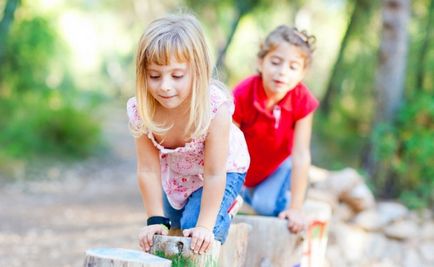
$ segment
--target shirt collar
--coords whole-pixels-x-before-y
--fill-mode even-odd
[[[255,84],[254,82],[253,101],[253,105],[259,110],[269,115],[271,115],[270,111],[267,111],[265,107],[266,97],[267,99],[263,85],[262,77],[258,75],[258,79],[257,77]],[[291,98],[292,92],[293,92],[295,88],[294,89],[288,92],[283,99],[276,104],[287,111],[291,111],[292,109]],[[295,86],[298,87],[299,85]]]

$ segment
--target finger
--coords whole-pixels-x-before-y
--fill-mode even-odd
[[[149,251],[151,247],[153,244],[153,233],[151,233],[153,232],[149,233],[146,235],[145,250],[148,251]]]
[[[199,254],[207,253],[210,247],[212,242],[211,239],[205,239],[199,252]]]
[[[204,239],[205,238],[201,235],[195,238],[196,239],[194,249],[193,249],[195,253],[199,253],[200,250],[202,246]]]
[[[285,219],[286,218],[286,214],[283,210],[283,212],[280,212],[278,216],[279,219]]]
[[[184,237],[190,237],[192,232],[192,230],[190,229],[185,229],[187,230],[183,230],[183,233]]]

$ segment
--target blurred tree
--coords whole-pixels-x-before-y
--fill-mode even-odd
[[[15,12],[17,8],[20,3],[20,0],[8,0],[5,6],[2,20],[0,22],[0,62],[3,62],[5,53],[6,42],[8,34],[10,30],[14,17]]]
[[[229,21],[228,29],[224,31],[226,32],[223,44],[218,49],[218,53],[215,68],[219,71],[224,71],[225,59],[226,53],[232,41],[241,20],[246,16],[253,13],[256,10],[260,10],[263,12],[270,12],[271,7],[279,7],[283,2],[290,2],[285,0],[275,0],[271,1],[261,0],[225,0],[221,1],[213,0],[206,1],[190,0],[186,0],[187,5],[203,16],[210,25],[223,25]],[[291,8],[292,14],[292,20],[294,21],[298,11],[305,1],[301,0],[297,0],[295,1],[290,1],[291,5],[295,8]],[[221,21],[213,19],[213,14],[217,17],[224,17],[225,23]]]
[[[383,10],[382,17],[382,31],[380,48],[378,56],[378,66],[375,83],[376,93],[376,109],[374,121],[374,130],[383,127],[384,124],[392,122],[396,119],[397,112],[403,101],[403,96],[405,81],[405,74],[407,63],[408,37],[408,26],[410,14],[410,0],[382,0],[382,6]],[[392,189],[394,181],[390,174],[390,167],[379,164],[378,155],[375,155],[375,149],[372,143],[368,149],[368,157],[365,163],[365,168],[377,181],[381,181],[383,193]]]
[[[432,37],[433,32],[432,34],[434,19],[434,0],[431,0],[430,3],[428,10],[428,16],[426,24],[425,33],[425,35],[423,41],[421,50],[420,50],[418,63],[416,67],[416,88],[419,90],[423,88],[424,88],[424,76],[426,75],[427,57],[428,50],[430,46],[430,42]]]
[[[335,99],[334,98],[340,90],[341,85],[342,87],[341,71],[344,66],[344,57],[348,47],[350,38],[354,36],[360,32],[360,28],[366,27],[366,20],[369,20],[373,6],[372,1],[368,0],[349,0],[347,2],[349,6],[352,6],[352,10],[350,15],[348,24],[341,42],[339,51],[335,62],[332,69],[327,87],[324,95],[321,102],[321,110],[324,115],[328,115],[330,110],[331,104]]]

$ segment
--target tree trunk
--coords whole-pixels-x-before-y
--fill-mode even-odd
[[[233,21],[231,27],[231,28],[225,43],[223,47],[220,49],[216,63],[215,69],[216,68],[217,70],[221,70],[224,64],[225,56],[228,48],[233,39],[235,33],[238,27],[240,21],[244,14],[240,13],[239,13]]]
[[[422,89],[424,85],[424,80],[426,69],[426,60],[428,53],[428,49],[430,46],[430,38],[432,38],[432,26],[434,14],[434,0],[431,0],[428,12],[427,18],[427,22],[425,31],[425,35],[419,56],[419,59],[417,64],[416,79],[416,90],[422,90]]]
[[[121,267],[125,266],[132,267],[171,267],[171,261],[166,259],[162,258],[146,253],[140,251],[117,248],[95,248],[86,251],[86,255],[83,267]]]
[[[376,92],[376,111],[374,121],[374,129],[379,125],[383,123],[392,123],[399,108],[402,102],[405,80],[405,73],[407,60],[408,38],[407,26],[410,14],[410,0],[382,0],[383,11],[382,16],[382,38],[380,43],[378,68],[376,76],[376,82],[375,86]],[[367,160],[365,166],[369,174],[374,177],[377,173],[388,173],[384,170],[381,170],[373,152],[372,142],[369,147]],[[385,174],[386,179],[389,179],[387,174]]]
[[[2,20],[0,22],[0,62],[3,62],[3,60],[5,53],[6,44],[7,36],[8,34],[13,21],[15,12],[20,2],[20,0],[8,0],[6,3]]]
[[[375,118],[377,123],[386,122],[392,122],[402,102],[405,80],[405,73],[407,60],[408,40],[408,36],[407,27],[410,14],[410,0],[383,0],[383,18],[382,39],[380,44],[379,61],[375,87],[377,91],[376,116]]]
[[[342,65],[346,49],[349,42],[349,38],[355,27],[357,19],[357,14],[360,13],[359,7],[360,9],[359,1],[356,1],[349,19],[349,22],[343,37],[339,51],[335,62],[333,66],[327,87],[323,98],[321,102],[321,106],[320,107],[322,112],[326,115],[330,112],[331,103],[340,85],[340,81],[338,81],[338,72]]]

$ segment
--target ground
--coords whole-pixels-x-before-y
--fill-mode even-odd
[[[108,152],[103,156],[95,156],[85,161],[66,164],[55,164],[36,171],[32,177],[25,177],[18,181],[0,184],[0,266],[14,267],[19,266],[82,266],[86,249],[98,247],[116,247],[138,249],[137,235],[139,228],[145,223],[145,215],[135,178],[135,156],[133,139],[129,136],[125,112],[120,108],[110,108],[110,118],[104,121],[104,135],[109,147]]]

